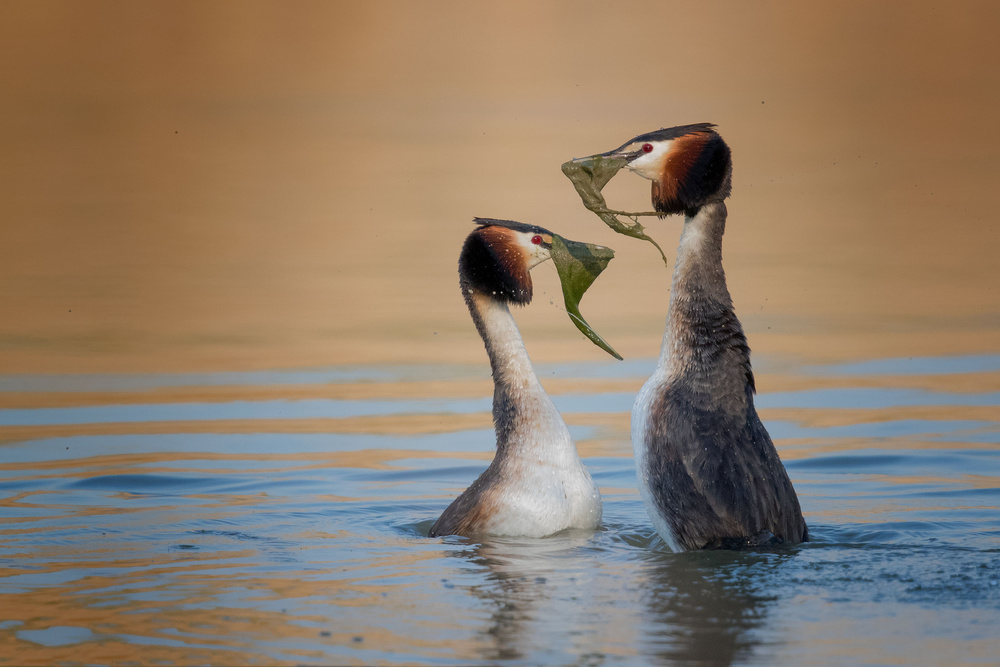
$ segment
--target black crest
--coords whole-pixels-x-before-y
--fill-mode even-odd
[[[620,150],[634,143],[671,140],[691,134],[703,132],[714,132],[715,124],[711,123],[698,123],[686,125],[666,128],[636,136],[617,150]]]
[[[481,227],[498,226],[524,233],[552,235],[552,232],[539,226],[511,220],[498,219],[479,217],[474,217],[473,222]]]

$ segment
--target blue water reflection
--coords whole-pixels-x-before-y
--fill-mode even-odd
[[[0,426],[64,425],[77,424],[225,420],[338,419],[349,417],[421,414],[465,414],[489,412],[492,406],[491,397],[463,399],[349,400],[325,399],[242,401],[199,403],[146,404],[51,408],[12,409],[0,410]],[[974,394],[940,392],[912,389],[845,388],[763,393],[755,400],[759,408],[872,409],[908,406],[959,406],[984,407],[1000,406],[1000,391]],[[564,413],[608,413],[629,412],[635,395],[624,391],[588,394],[565,394],[552,396],[557,408]]]
[[[2,378],[8,391],[73,391],[78,406],[0,410],[0,598],[8,618],[0,624],[0,640],[22,652],[33,646],[52,662],[99,647],[126,655],[134,647],[162,661],[219,663],[586,664],[596,663],[787,664],[841,662],[837,638],[845,632],[870,647],[920,621],[938,643],[867,650],[869,662],[905,662],[995,655],[1000,645],[1000,417],[990,415],[1000,396],[986,381],[959,393],[902,387],[853,387],[840,366],[828,369],[844,387],[761,393],[761,410],[786,410],[767,423],[799,493],[813,541],[796,547],[742,552],[668,553],[655,535],[638,496],[628,431],[629,392],[596,390],[554,395],[605,498],[604,523],[598,531],[536,540],[428,539],[430,523],[486,466],[493,448],[489,396],[395,398],[289,400],[185,400],[183,386],[257,384],[277,395],[287,383],[364,381],[388,387],[422,380],[407,369],[361,368],[309,372],[78,378]],[[553,366],[556,377],[620,378],[613,363]],[[85,397],[96,387],[135,392],[136,402],[108,405]],[[443,382],[484,376],[481,369],[439,367],[430,377]],[[155,400],[146,389],[174,385],[173,402]]]

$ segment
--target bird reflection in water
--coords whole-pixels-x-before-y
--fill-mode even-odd
[[[485,660],[528,660],[534,662],[551,653],[557,655],[566,650],[581,656],[581,664],[599,663],[601,655],[596,648],[613,640],[604,630],[615,625],[615,610],[608,610],[608,616],[589,602],[604,582],[595,580],[591,559],[594,533],[587,530],[570,530],[548,538],[494,538],[448,554],[489,569],[485,583],[469,586],[470,594],[492,607],[488,624],[482,631],[481,657]],[[601,597],[607,597],[610,591],[604,591]],[[556,648],[559,643],[570,645]]]
[[[778,599],[761,592],[761,585],[779,573],[796,552],[785,547],[761,551],[703,551],[670,555],[653,535],[613,536],[577,531],[543,539],[523,538],[495,538],[447,552],[448,556],[488,570],[488,574],[476,573],[478,582],[466,588],[469,594],[486,605],[486,616],[479,632],[479,657],[484,660],[546,661],[546,656],[576,655],[575,664],[601,664],[639,656],[651,663],[724,665],[765,658],[767,614]],[[636,548],[628,559],[608,563],[606,539],[622,539]]]
[[[762,583],[794,557],[794,551],[780,547],[773,551],[705,551],[674,555],[658,551],[648,552],[646,560],[647,590],[645,600],[650,619],[644,640],[646,651],[664,664],[727,665],[751,660],[769,662],[766,656],[758,655],[766,644],[761,632],[765,627],[769,610],[777,602],[777,598],[760,592]]]

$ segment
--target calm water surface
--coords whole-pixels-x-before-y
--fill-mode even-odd
[[[628,409],[653,360],[540,366],[539,373],[564,414],[605,499],[602,529],[541,539],[429,539],[427,529],[452,498],[478,475],[492,455],[489,373],[483,366],[357,367],[280,372],[166,375],[8,376],[0,378],[0,517],[0,663],[86,663],[589,664],[852,664],[993,662],[1000,653],[1000,356],[876,360],[831,366],[802,366],[783,359],[758,359],[759,405],[799,493],[814,541],[795,548],[672,555],[653,533],[637,493],[628,434]]]

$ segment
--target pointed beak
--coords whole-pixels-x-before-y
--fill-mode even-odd
[[[634,150],[628,151],[625,146],[600,154],[597,156],[607,159],[624,159],[627,163],[631,162],[642,154],[642,150]]]
[[[581,158],[575,158],[571,161],[579,163],[589,163],[593,161],[597,158],[610,159],[620,159],[625,160],[626,165],[638,157],[642,154],[640,150],[626,151],[624,147],[610,151]]]

